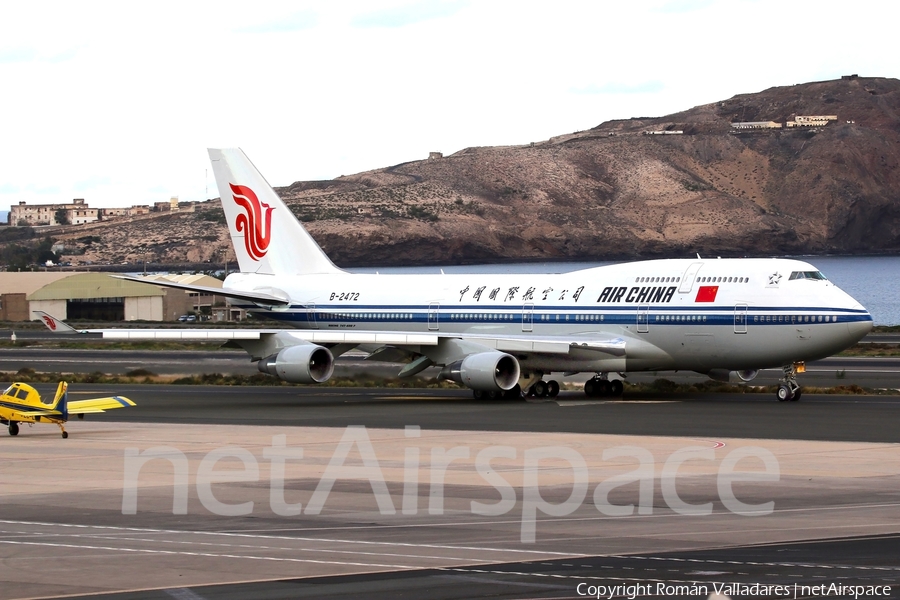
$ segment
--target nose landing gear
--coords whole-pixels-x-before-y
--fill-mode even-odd
[[[805,363],[801,362],[783,366],[784,377],[780,380],[780,384],[776,392],[776,397],[779,402],[792,401],[799,401],[802,391],[796,379],[796,374],[805,372]]]

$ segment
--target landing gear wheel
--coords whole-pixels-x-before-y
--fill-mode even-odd
[[[62,432],[62,437],[63,439],[67,439],[68,437],[68,433],[65,431]]]
[[[559,393],[560,389],[559,383],[555,380],[551,380],[547,382],[548,388],[548,397],[557,397]]]
[[[481,390],[473,390],[473,398],[476,400],[480,400],[484,399],[485,393]]]
[[[519,384],[515,384],[512,388],[501,393],[503,399],[514,400],[522,399],[523,395]]]
[[[608,379],[604,376],[596,376],[587,381],[584,388],[586,396],[598,398],[601,397],[620,396],[623,392],[624,386],[621,380],[612,380]]]
[[[801,389],[796,379],[797,373],[805,371],[805,365],[802,363],[795,363],[783,366],[784,377],[780,381],[779,389],[776,392],[776,396],[779,402],[790,401],[799,401],[801,394]]]
[[[542,380],[539,380],[532,385],[531,390],[535,397],[541,398],[545,398],[548,394],[549,388],[548,384]]]
[[[19,431],[19,427],[17,423],[13,421],[9,421],[8,431],[10,436],[14,436],[18,435]]]
[[[610,380],[610,392],[612,396],[622,396],[624,391],[624,385],[621,380]]]

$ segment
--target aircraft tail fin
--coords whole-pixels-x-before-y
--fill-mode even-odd
[[[332,262],[246,156],[239,148],[208,150],[234,249],[242,272],[278,275],[290,275],[343,272]]]
[[[67,382],[61,381],[58,386],[52,408],[60,412],[64,421],[68,419],[68,409],[67,386]]]
[[[39,316],[46,327],[51,331],[55,333],[68,334],[76,334],[80,332],[63,321],[46,312],[38,310],[32,311]]]

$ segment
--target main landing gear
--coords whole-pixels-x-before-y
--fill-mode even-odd
[[[542,380],[537,380],[529,389],[529,395],[540,398],[555,397],[559,394],[560,388],[559,383],[555,380],[544,381]]]
[[[602,373],[597,375],[585,382],[584,388],[585,394],[589,397],[618,397],[622,395],[624,390],[624,386],[622,380],[616,379],[610,380],[606,374]]]
[[[796,380],[796,374],[805,372],[805,363],[797,363],[783,366],[784,377],[780,380],[778,388],[776,392],[776,397],[779,402],[792,401],[797,401],[801,398],[802,390]]]
[[[509,390],[503,391],[493,391],[473,390],[473,395],[474,399],[479,400],[487,399],[492,400],[512,400],[521,399],[523,396],[520,385],[518,383]]]
[[[9,421],[8,430],[10,436],[14,436],[18,435],[19,431],[19,427],[17,422],[13,421]]]

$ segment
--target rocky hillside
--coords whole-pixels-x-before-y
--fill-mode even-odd
[[[710,254],[726,256],[837,253],[891,253],[900,251],[900,86],[897,79],[859,78],[772,88],[668,116],[605,122],[590,130],[560,136],[527,146],[469,148],[449,156],[407,163],[328,181],[297,183],[278,190],[337,265],[396,265],[523,260],[609,259]],[[86,254],[74,258],[105,262],[221,262],[231,255],[220,207],[215,203],[197,205],[196,212],[94,228],[90,233],[71,231],[61,235]],[[732,121],[792,121],[797,115],[836,115],[839,119],[814,128],[785,128],[734,133]],[[683,131],[683,134],[647,135],[646,131]],[[95,236],[87,246],[77,239]]]

